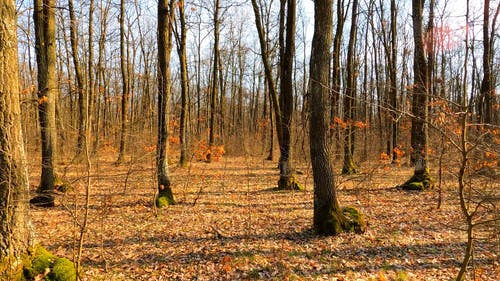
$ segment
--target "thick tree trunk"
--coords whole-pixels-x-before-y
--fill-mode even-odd
[[[158,194],[156,200],[156,206],[160,208],[168,205],[175,204],[174,196],[172,192],[168,166],[168,124],[169,122],[168,109],[170,94],[170,56],[172,48],[172,37],[171,39],[174,12],[173,7],[175,1],[171,0],[160,0],[158,3],[158,82],[158,129],[157,152],[157,162]]]
[[[55,39],[55,0],[35,0],[34,16],[36,44],[35,48],[36,52],[38,71],[38,107],[41,131],[42,153],[42,165],[41,180],[37,196],[29,201],[40,206],[50,207],[54,206],[55,171],[54,170],[56,138],[55,106],[57,95]]]
[[[0,45],[0,89],[0,268],[5,269],[0,275],[1,280],[12,280],[22,267],[21,257],[27,254],[33,242],[33,233],[29,215],[29,207],[28,203],[29,187],[21,125],[21,118],[19,102],[20,91],[19,86],[16,22],[17,24],[15,2],[9,0],[0,5],[0,38],[2,38]]]
[[[332,12],[333,0],[315,0],[315,20],[310,63],[310,77],[311,89],[309,106],[310,116],[310,151],[314,182],[314,215],[313,224],[317,233],[323,235],[336,235],[345,230],[361,232],[365,227],[360,219],[361,215],[354,208],[345,208],[349,218],[345,215],[339,204],[336,193],[335,182],[332,162],[331,164],[327,139],[329,128],[328,108],[329,94],[329,78],[328,74],[333,25]]]
[[[428,98],[428,70],[422,31],[423,26],[422,17],[424,4],[425,0],[412,0],[413,33],[414,39],[414,64],[413,68],[414,74],[414,80],[412,106],[412,115],[413,113],[411,132],[411,146],[412,150],[411,157],[411,163],[415,166],[414,175],[406,182],[401,186],[405,189],[414,189],[419,190],[426,189],[432,186],[432,180],[429,175],[427,165],[427,122],[428,108],[427,104]]]

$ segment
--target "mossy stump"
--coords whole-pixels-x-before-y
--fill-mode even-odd
[[[157,196],[155,202],[155,206],[158,208],[162,208],[166,207],[170,205],[174,205],[177,203],[176,202],[171,191],[161,191]]]
[[[35,280],[58,281],[75,281],[77,276],[74,263],[65,258],[60,258],[54,255],[41,246],[36,246],[32,254],[25,259],[23,267],[23,277],[19,280]]]
[[[425,168],[427,169],[424,169],[419,171],[415,171],[413,176],[406,182],[402,185],[400,187],[401,189],[406,190],[411,190],[422,191],[433,187],[434,182],[431,176],[430,177],[429,169]]]
[[[300,191],[304,190],[304,188],[296,179],[293,175],[288,176],[290,177],[280,177],[279,181],[278,182],[278,187],[275,189],[278,191],[286,190],[291,191]]]

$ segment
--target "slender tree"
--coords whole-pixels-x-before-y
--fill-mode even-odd
[[[172,47],[172,29],[174,22],[174,0],[158,0],[158,32],[157,36],[158,58],[158,105],[158,134],[156,157],[158,184],[158,194],[156,200],[156,206],[160,208],[169,205],[176,204],[173,196],[168,166],[168,122],[169,124],[168,108],[171,88],[170,71],[170,58]]]
[[[356,209],[349,207],[341,209],[337,196],[332,162],[330,158],[329,148],[327,140],[329,127],[328,109],[329,93],[329,70],[330,50],[332,42],[333,20],[333,0],[316,0],[314,4],[315,13],[314,30],[310,62],[310,100],[309,104],[310,118],[310,138],[310,152],[314,182],[314,213],[313,224],[317,233],[323,235],[336,235],[343,231],[363,232],[365,228],[362,216]]]
[[[35,38],[36,42],[35,48],[36,52],[38,72],[37,71],[38,87],[38,107],[41,135],[42,168],[40,185],[37,191],[38,195],[30,200],[31,203],[41,206],[48,207],[54,206],[54,197],[53,192],[55,188],[55,181],[56,177],[54,169],[55,162],[56,134],[55,109],[57,91],[56,68],[55,33],[55,0],[34,0],[34,7]]]
[[[17,22],[15,1],[2,1],[0,8],[0,36],[1,40],[0,47],[0,82],[0,270],[0,280],[12,280],[21,269],[22,263],[21,259],[28,253],[33,241],[33,233],[30,220],[28,200],[29,188],[28,177],[21,126],[21,115],[19,103],[20,92],[19,87],[19,81],[17,45]]]
[[[348,46],[347,63],[347,78],[344,99],[344,115],[347,122],[344,137],[344,152],[342,174],[353,174],[357,172],[353,157],[354,153],[355,142],[354,138],[355,128],[353,124],[354,123],[356,107],[356,98],[357,78],[356,76],[357,68],[355,60],[355,49],[357,36],[358,0],[354,0],[352,8],[351,26]]]
[[[181,149],[180,154],[179,165],[184,167],[187,163],[188,131],[187,117],[189,103],[189,83],[188,79],[187,56],[186,46],[187,32],[186,22],[184,10],[184,0],[179,0],[178,4],[179,20],[180,25],[179,28],[181,30],[176,32],[177,51],[180,63],[181,81],[181,102],[180,127],[180,145]]]
[[[213,57],[212,82],[210,96],[210,109],[209,132],[209,149],[212,150],[215,144],[215,136],[216,100],[218,96],[219,82],[219,61],[220,57],[219,52],[219,35],[220,23],[219,16],[220,2],[219,0],[215,0],[214,6],[213,19],[214,28]],[[207,161],[210,162],[211,160],[211,152],[207,153]]]
[[[125,4],[125,0],[120,0],[120,13],[119,17],[120,31],[120,64],[122,80],[122,86],[121,109],[121,129],[120,138],[119,153],[118,158],[116,162],[118,164],[122,163],[124,159],[126,140],[128,132],[128,120],[129,102],[130,94],[129,77],[129,73],[128,69],[129,65],[127,51],[127,44],[125,34],[125,17],[126,13]]]

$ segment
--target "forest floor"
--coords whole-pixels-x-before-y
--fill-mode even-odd
[[[114,165],[115,155],[101,156],[99,161],[92,163],[89,215],[89,221],[84,239],[82,259],[84,280],[390,280],[453,280],[457,273],[465,250],[464,221],[459,208],[456,189],[451,177],[444,183],[442,208],[436,209],[438,194],[436,189],[423,192],[405,192],[394,187],[411,176],[412,168],[391,166],[381,163],[365,164],[361,174],[338,178],[338,193],[341,204],[354,206],[363,212],[368,223],[368,230],[361,235],[347,233],[334,237],[318,237],[312,230],[313,204],[312,172],[307,165],[297,165],[302,174],[297,177],[305,187],[305,192],[273,192],[279,174],[275,162],[265,161],[260,157],[225,157],[214,163],[193,162],[186,168],[171,167],[173,190],[178,204],[161,210],[153,208],[155,192],[153,161],[152,153],[144,153],[141,159],[137,158],[119,166]],[[31,213],[38,241],[56,254],[70,258],[74,257],[85,200],[85,166],[71,165],[61,171],[66,180],[72,181],[73,190],[58,196],[55,209],[33,208]],[[481,233],[484,239],[476,240],[473,260],[475,280],[498,280],[500,273],[498,254],[499,245],[494,230]],[[36,163],[31,163],[32,186],[38,182]]]

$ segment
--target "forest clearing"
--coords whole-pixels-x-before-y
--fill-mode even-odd
[[[421,192],[400,190],[394,187],[413,173],[411,168],[388,165],[383,162],[365,167],[359,175],[339,177],[339,197],[342,204],[355,206],[364,212],[368,227],[363,235],[347,233],[332,237],[317,236],[312,229],[313,190],[310,167],[304,163],[297,167],[302,173],[297,180],[304,185],[306,191],[274,191],[278,174],[275,163],[256,156],[225,157],[214,163],[193,162],[186,168],[172,167],[173,188],[179,204],[162,209],[154,208],[155,188],[152,155],[129,165],[115,166],[113,156],[105,153],[94,167],[88,233],[84,244],[82,257],[84,280],[450,280],[457,274],[465,247],[465,236],[463,219],[458,206],[456,183],[449,177],[443,186],[443,202],[440,209],[436,209],[438,194],[436,189]],[[84,202],[82,168],[71,165],[66,174],[67,179],[74,182],[75,189],[57,197],[57,207],[53,209],[37,208],[31,209],[37,237],[48,249],[61,256],[72,257],[78,230],[74,226],[75,196],[78,203],[77,211],[81,214]],[[498,254],[498,241],[492,228],[479,235],[486,239],[475,242],[474,264],[476,280],[498,280],[499,273]]]
[[[150,1],[128,0],[0,0],[0,281],[165,280],[361,280],[373,281],[438,280],[500,280],[500,192],[500,137],[499,55],[500,6],[497,0],[468,1],[456,0],[166,0]]]

